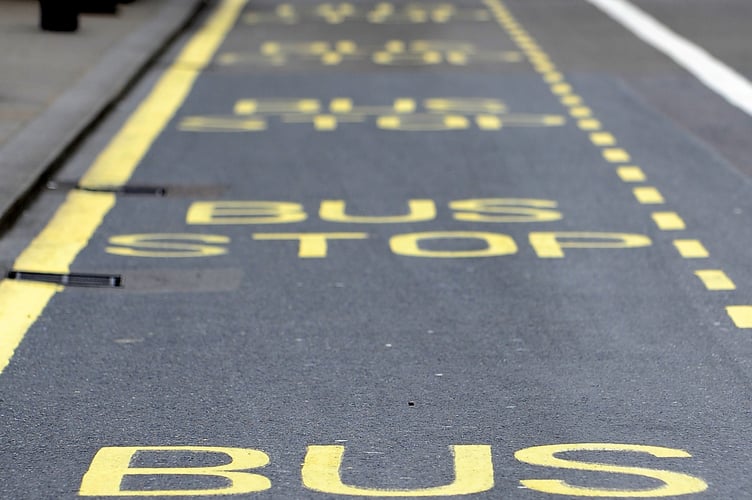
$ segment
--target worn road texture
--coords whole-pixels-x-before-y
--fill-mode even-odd
[[[0,494],[3,498],[154,497],[249,498],[456,497],[521,499],[665,497],[751,499],[752,247],[751,118],[589,2],[576,0],[466,0],[451,2],[294,2],[218,0],[92,135],[2,242],[9,275],[0,285],[2,373],[0,377]],[[738,19],[751,11],[744,0],[708,2],[636,1],[660,21],[749,77],[752,65],[738,49],[750,45],[750,32]]]

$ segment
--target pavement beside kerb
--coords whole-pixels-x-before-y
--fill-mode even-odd
[[[207,0],[140,0],[120,7],[117,15],[80,15],[78,32],[70,33],[43,32],[39,28],[39,5],[35,0],[0,0],[0,126],[0,227],[11,223],[26,198],[40,181],[87,131],[102,113],[115,102],[153,59],[197,14]]]

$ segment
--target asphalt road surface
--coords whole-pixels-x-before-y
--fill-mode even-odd
[[[709,69],[695,58],[683,66],[592,3],[581,0],[466,0],[451,2],[292,2],[224,0],[217,1],[80,148],[2,242],[10,273],[0,285],[0,419],[0,494],[3,498],[152,497],[250,498],[451,497],[520,499],[681,497],[703,499],[751,499],[752,249],[752,119],[737,102],[691,72]],[[742,0],[694,1],[634,1],[671,31],[705,50],[743,81],[752,75],[749,5]]]

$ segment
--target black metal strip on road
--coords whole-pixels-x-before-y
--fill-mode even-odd
[[[90,186],[82,185],[74,181],[56,181],[49,181],[46,186],[48,190],[53,191],[66,192],[74,190],[96,193],[117,194],[115,195],[132,196],[175,197],[191,197],[214,198],[218,197],[227,190],[227,186],[217,185],[160,185],[129,184],[122,186]]]
[[[160,186],[135,185],[113,186],[82,186],[76,182],[56,181],[47,182],[47,189],[54,191],[80,190],[89,192],[128,195],[138,195],[167,196],[168,188]]]
[[[60,273],[31,272],[23,271],[9,271],[7,275],[8,279],[20,281],[30,281],[55,284],[66,286],[75,287],[104,288],[119,288],[124,285],[124,281],[121,275],[75,273]]]

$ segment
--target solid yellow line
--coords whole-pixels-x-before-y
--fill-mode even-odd
[[[126,183],[143,157],[184,100],[200,72],[208,63],[236,21],[247,0],[225,0],[208,21],[191,39],[175,61],[165,72],[149,95],[139,106],[82,178],[81,186],[121,186]],[[26,271],[67,272],[71,263],[85,246],[115,202],[115,195],[109,194],[72,191],[48,224],[15,261],[13,268]],[[28,330],[61,286],[3,280],[0,285],[0,374],[4,370]]]
[[[2,333],[0,339],[0,374],[8,364],[15,350],[48,301],[52,298],[59,288],[54,285],[4,280],[0,284],[0,321],[2,321]]]
[[[734,323],[737,328],[748,329],[752,328],[752,306],[748,305],[736,305],[734,306],[727,306],[726,309],[727,313]]]
[[[163,75],[150,94],[141,104],[105,150],[99,156],[80,182],[84,186],[122,186],[129,180],[135,168],[185,99],[198,76],[211,59],[228,32],[232,27],[247,0],[225,0],[204,26],[189,42],[171,66]]]
[[[707,290],[717,291],[724,290],[735,290],[736,287],[733,281],[721,270],[696,270],[694,273],[703,283]]]

